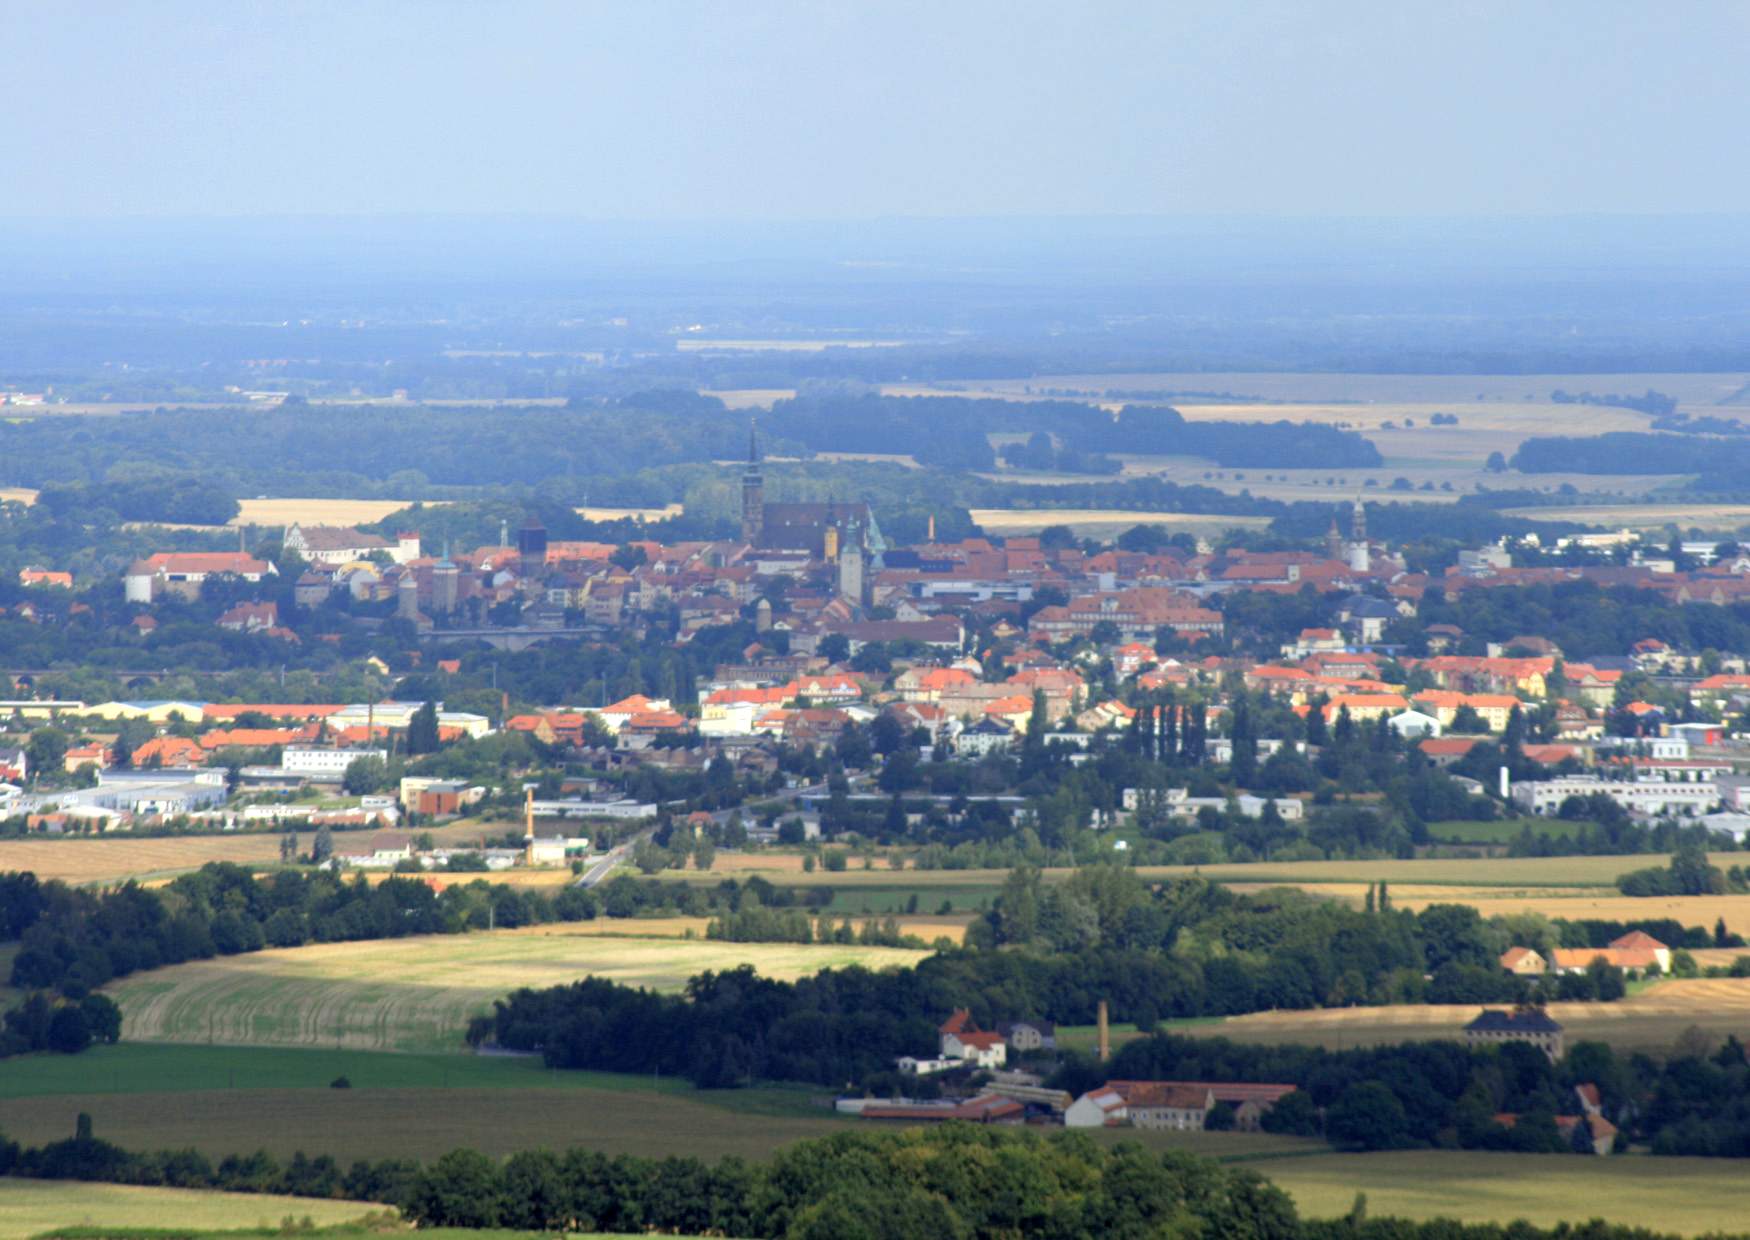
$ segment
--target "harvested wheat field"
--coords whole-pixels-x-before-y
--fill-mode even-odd
[[[770,409],[777,401],[793,399],[796,394],[795,389],[770,388],[766,389],[700,389],[700,395],[719,399],[729,410]]]
[[[257,866],[278,864],[280,832],[237,832],[155,837],[135,837],[123,834],[90,837],[78,836],[0,841],[0,870],[32,870],[43,880],[57,879],[74,884],[119,882],[131,878],[147,881],[166,879],[214,861]],[[439,846],[468,845],[506,827],[490,828],[475,824],[452,824],[429,831]],[[337,847],[345,851],[349,837],[361,839],[373,832],[335,833]],[[307,850],[312,832],[306,827],[297,831],[302,847]],[[455,876],[465,881],[488,876],[472,874]]]
[[[1544,1227],[1601,1218],[1622,1226],[1649,1228],[1660,1234],[1693,1235],[1743,1231],[1743,1175],[1732,1160],[1641,1156],[1609,1159],[1558,1154],[1534,1155],[1473,1151],[1429,1150],[1352,1154],[1262,1156],[1246,1163],[1291,1194],[1303,1218],[1339,1218],[1349,1213],[1358,1192],[1366,1194],[1369,1216],[1504,1224],[1519,1219]]]
[[[188,871],[214,860],[253,865],[278,863],[280,835],[255,833],[144,838],[115,837],[11,840],[0,841],[0,870],[31,870],[42,880],[58,879],[75,884],[118,881]]]
[[[283,1220],[310,1218],[315,1225],[326,1227],[383,1215],[386,1207],[369,1203],[270,1195],[94,1183],[0,1178],[0,1240],[20,1240],[62,1228],[157,1229],[171,1223],[187,1231],[278,1228]],[[152,1230],[151,1235],[171,1234]]]
[[[751,965],[764,976],[789,980],[841,965],[910,967],[927,953],[897,948],[730,943],[654,938],[611,938],[601,933],[566,933],[568,927],[545,926],[533,930],[329,944],[265,951],[174,966],[112,983],[106,989],[123,1009],[125,1040],[280,1046],[327,1046],[396,1051],[459,1050],[468,1020],[517,987],[544,987],[595,976],[662,991],[677,991],[697,973]]]
[[[1390,888],[1393,907],[1418,912],[1433,904],[1464,904],[1475,908],[1485,917],[1535,912],[1554,920],[1598,920],[1626,922],[1666,918],[1711,931],[1721,919],[1730,931],[1750,937],[1750,895],[1642,898],[1622,896],[1611,887],[1564,887],[1498,888],[1401,883]],[[1368,883],[1294,883],[1294,887],[1307,893],[1343,901],[1358,908],[1364,905]],[[1232,882],[1225,884],[1242,893],[1253,893],[1290,884]]]
[[[1612,886],[1619,874],[1665,863],[1665,858],[1655,854],[1503,858],[1439,858],[1232,863],[1202,866],[1163,866],[1137,867],[1144,877],[1181,877],[1194,874],[1217,880],[1278,885],[1389,882],[1396,897],[1398,884],[1462,887],[1560,888]],[[1713,864],[1724,866],[1741,863],[1741,854],[1714,853]]]
[[[656,522],[680,515],[682,511],[682,504],[672,503],[662,507],[578,507],[573,510],[586,520],[597,521],[634,520],[648,522]]]
[[[1741,1033],[1750,1022],[1750,979],[1676,979],[1658,983],[1615,1003],[1551,1003],[1546,1011],[1565,1027],[1569,1040],[1603,1040],[1620,1050],[1669,1051],[1685,1031],[1693,1027],[1718,1035]],[[1483,1009],[1475,1005],[1410,1005],[1268,1012],[1182,1026],[1179,1032],[1261,1044],[1300,1043],[1340,1049],[1416,1040],[1459,1039],[1464,1026]]]
[[[1750,524],[1750,505],[1715,504],[1650,503],[1646,504],[1587,504],[1558,507],[1519,508],[1504,510],[1502,515],[1537,520],[1569,522],[1606,528],[1650,529],[1673,525],[1687,529],[1692,527],[1722,532],[1735,532]]]
[[[294,523],[349,526],[376,522],[411,505],[411,500],[370,500],[281,497],[279,498],[239,499],[240,513],[230,524],[252,524],[268,526],[286,526]],[[434,506],[448,501],[428,501]]]
[[[750,872],[796,874],[803,873],[803,854],[796,852],[776,852],[772,851],[742,852],[717,851],[710,868],[711,873],[737,874]]]
[[[1729,930],[1750,938],[1750,895],[1632,898],[1616,894],[1592,895],[1555,891],[1540,892],[1496,892],[1473,889],[1467,894],[1442,896],[1426,894],[1422,888],[1408,887],[1391,891],[1393,906],[1418,911],[1432,903],[1468,903],[1485,917],[1528,912],[1540,913],[1552,919],[1627,921],[1670,918],[1683,925],[1712,931],[1719,920],[1723,920]]]

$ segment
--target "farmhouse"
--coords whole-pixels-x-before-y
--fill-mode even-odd
[[[1510,973],[1521,976],[1540,976],[1548,970],[1548,963],[1542,955],[1530,948],[1516,946],[1508,948],[1499,958],[1500,966]]]
[[[941,1058],[971,1062],[980,1067],[1001,1067],[1006,1061],[1007,1045],[1001,1033],[978,1031],[968,1009],[957,1009],[939,1028]]]

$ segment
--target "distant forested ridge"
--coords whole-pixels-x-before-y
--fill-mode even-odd
[[[95,419],[69,416],[0,424],[0,485],[100,484],[111,498],[131,470],[189,475],[226,494],[376,494],[383,488],[409,498],[431,494],[431,488],[535,484],[547,479],[621,475],[667,466],[741,460],[747,452],[748,417],[715,399],[675,389],[557,407],[479,408],[286,405],[273,408],[168,409]],[[1380,464],[1378,451],[1360,435],[1325,425],[1189,423],[1169,407],[1130,406],[1116,416],[1092,405],[1057,401],[1030,403],[948,397],[901,398],[859,394],[783,400],[762,421],[762,445],[772,456],[830,452],[910,454],[926,465],[984,471],[997,465],[988,434],[1047,432],[1085,453],[1175,454],[1206,457],[1226,466],[1368,467]],[[126,501],[155,521],[193,499],[157,495],[167,484],[151,481]]]
[[[800,398],[778,402],[763,421],[778,436],[820,451],[910,454],[922,464],[987,471],[997,465],[989,434],[1046,434],[1084,454],[1181,455],[1207,458],[1225,467],[1367,468],[1382,464],[1378,449],[1359,434],[1322,424],[1189,422],[1170,406],[1127,405],[1115,414],[1086,403],[1055,400],[1025,402],[945,396],[909,397],[850,395]]]

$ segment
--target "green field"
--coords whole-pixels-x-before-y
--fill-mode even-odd
[[[22,999],[22,993],[6,985],[12,969],[12,962],[19,949],[18,943],[0,944],[0,1012],[4,1012]]]
[[[34,1145],[68,1136],[79,1111],[92,1114],[98,1135],[132,1149],[192,1146],[214,1156],[264,1149],[277,1156],[328,1153],[343,1161],[397,1155],[430,1159],[462,1145],[502,1154],[525,1148],[574,1146],[655,1156],[670,1154],[760,1156],[797,1139],[842,1131],[847,1122],[828,1109],[830,1091],[796,1085],[702,1092],[681,1079],[546,1070],[537,1059],[294,1049],[123,1044],[71,1057],[40,1055],[0,1061],[0,1132]],[[342,1075],[352,1088],[329,1088]]]
[[[913,950],[832,945],[742,944],[668,938],[635,939],[566,932],[564,927],[332,944],[264,951],[159,969],[111,984],[106,989],[123,1009],[125,1040],[244,1045],[317,1046],[405,1052],[462,1051],[467,1021],[519,986],[545,987],[597,975],[629,985],[673,992],[698,973],[750,964],[764,975],[785,980],[855,963],[874,968],[911,965],[928,953]]]
[[[1519,1219],[1543,1225],[1603,1218],[1612,1223],[1686,1235],[1746,1231],[1743,1169],[1734,1160],[1640,1156],[1596,1157],[1445,1151],[1417,1151],[1257,1159],[1246,1163],[1290,1192],[1304,1217],[1322,1218],[1347,1214],[1358,1191],[1366,1193],[1369,1217],[1450,1218],[1468,1222],[1502,1222]]]
[[[1235,863],[1195,866],[1138,866],[1137,874],[1152,879],[1195,875],[1221,881],[1286,884],[1383,881],[1408,885],[1530,887],[1610,887],[1621,873],[1661,863],[1657,854],[1459,859],[1381,859]],[[804,874],[779,856],[770,869],[747,865],[734,876],[742,878],[756,874],[779,886],[831,886],[836,900],[854,908],[863,890],[919,894],[921,912],[948,894],[957,900],[982,898],[1002,886],[1009,872],[995,869],[921,870],[870,869]],[[725,873],[688,871],[664,873],[663,877],[713,886],[725,877]],[[1074,871],[1063,866],[1043,870],[1046,881],[1066,880]],[[1725,866],[1742,862],[1742,854],[1714,854],[1714,864]],[[1539,823],[1537,829],[1553,828],[1556,824]]]
[[[357,1221],[384,1209],[367,1203],[179,1189],[25,1180],[0,1177],[0,1240],[24,1240],[55,1228],[84,1227],[126,1229],[115,1234],[139,1237],[139,1228],[169,1226],[203,1230],[261,1228],[263,1234],[278,1234],[281,1220],[309,1218],[320,1227]],[[489,1233],[471,1232],[466,1235],[481,1240]]]
[[[870,884],[834,889],[833,899],[822,910],[835,915],[864,913],[879,914],[903,914],[914,896],[918,915],[936,914],[945,900],[952,903],[954,912],[967,913],[987,906],[1001,885],[920,885],[903,881],[891,881],[887,884],[879,885]]]
[[[1529,828],[1535,837],[1565,839],[1572,838],[1581,826],[1581,822],[1556,819],[1508,819],[1492,821],[1446,821],[1429,823],[1427,828],[1430,838],[1443,842],[1505,844],[1517,839]]]

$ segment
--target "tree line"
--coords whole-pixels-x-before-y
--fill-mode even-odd
[[[1110,1079],[1182,1079],[1295,1084],[1300,1092],[1285,1097],[1263,1117],[1265,1130],[1322,1137],[1345,1149],[1460,1148],[1561,1152],[1570,1148],[1554,1126],[1555,1116],[1580,1113],[1574,1085],[1596,1085],[1603,1113],[1629,1141],[1649,1144],[1655,1154],[1750,1158],[1750,1069],[1744,1046],[1732,1035],[1720,1042],[1692,1030],[1662,1062],[1646,1054],[1619,1055],[1605,1042],[1576,1042],[1556,1064],[1535,1046],[1513,1042],[1473,1049],[1454,1041],[1417,1042],[1336,1052],[1300,1045],[1254,1046],[1219,1039],[1159,1035],[1126,1043],[1105,1066],[1082,1057],[1071,1058],[1052,1079],[1053,1086],[1080,1092]],[[1511,1128],[1496,1120],[1503,1112],[1521,1117]]]
[[[1363,1195],[1345,1219],[1302,1220],[1289,1196],[1257,1173],[1179,1150],[1151,1151],[1132,1141],[1107,1147],[1078,1132],[1050,1135],[952,1123],[928,1129],[847,1132],[795,1143],[760,1164],[729,1155],[712,1164],[692,1157],[645,1158],[579,1149],[522,1151],[501,1159],[459,1148],[424,1166],[409,1160],[356,1161],[344,1171],[330,1156],[297,1153],[283,1165],[265,1152],[213,1161],[195,1149],[132,1152],[96,1136],[89,1115],[80,1114],[72,1138],[25,1148],[0,1136],[0,1175],[373,1201],[396,1206],[417,1227],[702,1235],[799,1240],[995,1240],[1020,1235],[1050,1240],[1138,1240],[1165,1235],[1209,1235],[1251,1240],[1668,1240],[1654,1233],[1597,1221],[1547,1230],[1524,1223],[1471,1225],[1367,1218]]]
[[[676,909],[698,916],[717,909],[731,915],[746,907],[824,906],[834,895],[826,888],[777,888],[759,878],[703,889],[618,876],[595,892],[568,886],[553,893],[477,880],[436,891],[422,879],[392,876],[372,885],[365,876],[289,870],[258,876],[235,864],[213,862],[156,890],[129,883],[105,892],[74,888],[55,880],[41,884],[32,872],[0,872],[0,942],[18,940],[10,975],[10,985],[28,990],[55,991],[77,1002],[115,978],[187,961],[309,943],[377,939],[638,915],[648,909]]]

